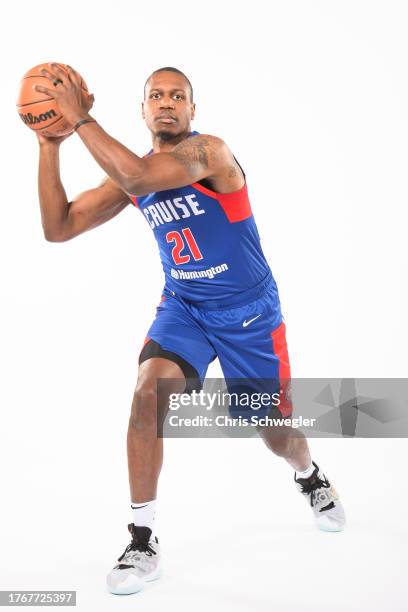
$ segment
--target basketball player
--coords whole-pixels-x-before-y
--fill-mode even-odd
[[[175,67],[157,69],[146,81],[142,115],[151,134],[153,148],[144,158],[139,157],[109,135],[89,113],[93,100],[81,91],[78,75],[72,68],[66,73],[53,63],[44,73],[50,81],[50,87],[36,86],[37,90],[52,96],[87,148],[109,177],[101,185],[68,202],[59,174],[59,144],[65,138],[53,139],[40,136],[39,195],[45,239],[55,242],[66,241],[111,219],[130,204],[142,213],[157,240],[165,275],[163,295],[139,358],[140,367],[132,404],[127,439],[132,521],[128,526],[132,539],[108,576],[107,583],[112,594],[128,594],[142,590],[145,581],[156,579],[160,573],[159,539],[152,534],[158,479],[162,463],[162,440],[157,435],[157,415],[166,411],[170,393],[180,393],[201,387],[209,363],[218,357],[226,379],[290,379],[290,372],[283,320],[277,287],[262,250],[249,199],[245,174],[225,142],[216,136],[200,134],[190,128],[195,112],[192,87],[188,78]],[[305,436],[283,431],[277,436],[268,428],[260,428],[260,435],[275,454],[284,458],[295,471],[294,481],[311,506],[318,528],[328,531],[341,531],[346,523],[343,508],[328,479],[311,457]],[[157,378],[169,380],[166,393],[157,394]],[[280,415],[290,416],[291,409],[288,401],[279,405]]]

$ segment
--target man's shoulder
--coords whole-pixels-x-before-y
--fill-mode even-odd
[[[190,145],[194,147],[199,146],[206,146],[211,147],[217,149],[227,145],[224,140],[218,136],[212,134],[208,134],[198,133],[187,137],[176,146],[174,150],[175,150],[181,145]]]
[[[200,162],[207,166],[217,166],[225,160],[230,159],[231,153],[224,140],[217,136],[209,134],[203,134],[199,133],[188,137],[182,141],[173,149],[172,154],[182,162],[187,160],[191,162],[194,161]]]

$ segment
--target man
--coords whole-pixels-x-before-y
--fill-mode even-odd
[[[67,73],[53,63],[44,73],[52,84],[48,87],[36,86],[37,90],[55,98],[64,116],[75,128],[84,144],[109,177],[101,186],[83,193],[71,202],[67,200],[59,175],[58,151],[61,140],[40,137],[39,192],[43,227],[47,241],[66,241],[111,219],[131,203],[142,211],[157,240],[165,274],[165,285],[162,299],[140,355],[140,366],[131,412],[127,439],[129,475],[133,520],[128,527],[132,540],[107,578],[111,593],[126,594],[141,590],[145,581],[157,578],[160,572],[158,539],[152,535],[157,485],[162,459],[162,439],[157,437],[158,415],[166,412],[170,394],[201,387],[209,362],[218,357],[226,379],[290,379],[290,368],[277,287],[262,251],[248,196],[245,174],[226,144],[219,138],[190,131],[195,111],[191,82],[178,69],[167,67],[155,71],[146,81],[142,115],[152,135],[153,150],[142,159],[106,133],[89,113],[94,98],[82,92],[78,75],[71,67]],[[285,458],[295,471],[295,483],[312,507],[318,527],[328,531],[341,531],[345,523],[343,508],[332,486],[311,458],[305,437],[283,429],[277,436],[267,427],[258,429],[268,447],[276,454]],[[282,416],[291,415],[290,403],[283,401],[279,409]],[[168,381],[165,393],[157,393],[158,378]]]

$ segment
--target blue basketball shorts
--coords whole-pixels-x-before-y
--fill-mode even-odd
[[[278,381],[283,395],[278,408],[283,417],[291,416],[292,408],[290,397],[290,367],[286,339],[285,324],[282,315],[276,282],[271,278],[258,296],[250,302],[224,308],[203,307],[192,303],[165,288],[153,322],[148,331],[145,344],[152,340],[159,344],[161,348],[182,358],[195,369],[201,382],[204,380],[209,365],[215,358],[219,359],[223,374],[229,388],[228,380],[238,384],[240,380],[245,379],[245,385],[250,381]]]

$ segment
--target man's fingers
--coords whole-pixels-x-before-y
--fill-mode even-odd
[[[56,91],[45,87],[40,85],[36,85],[35,84],[34,89],[39,92],[44,93],[55,99],[55,97]]]
[[[40,71],[42,75],[48,79],[52,82],[56,81],[58,77],[50,71],[44,68]]]
[[[53,71],[56,76],[56,78],[60,79],[63,83],[67,78],[67,72],[55,63],[52,63],[50,64]]]
[[[67,65],[67,70],[69,77],[73,83],[74,83],[79,86],[81,85],[81,79],[78,74],[71,66]]]

